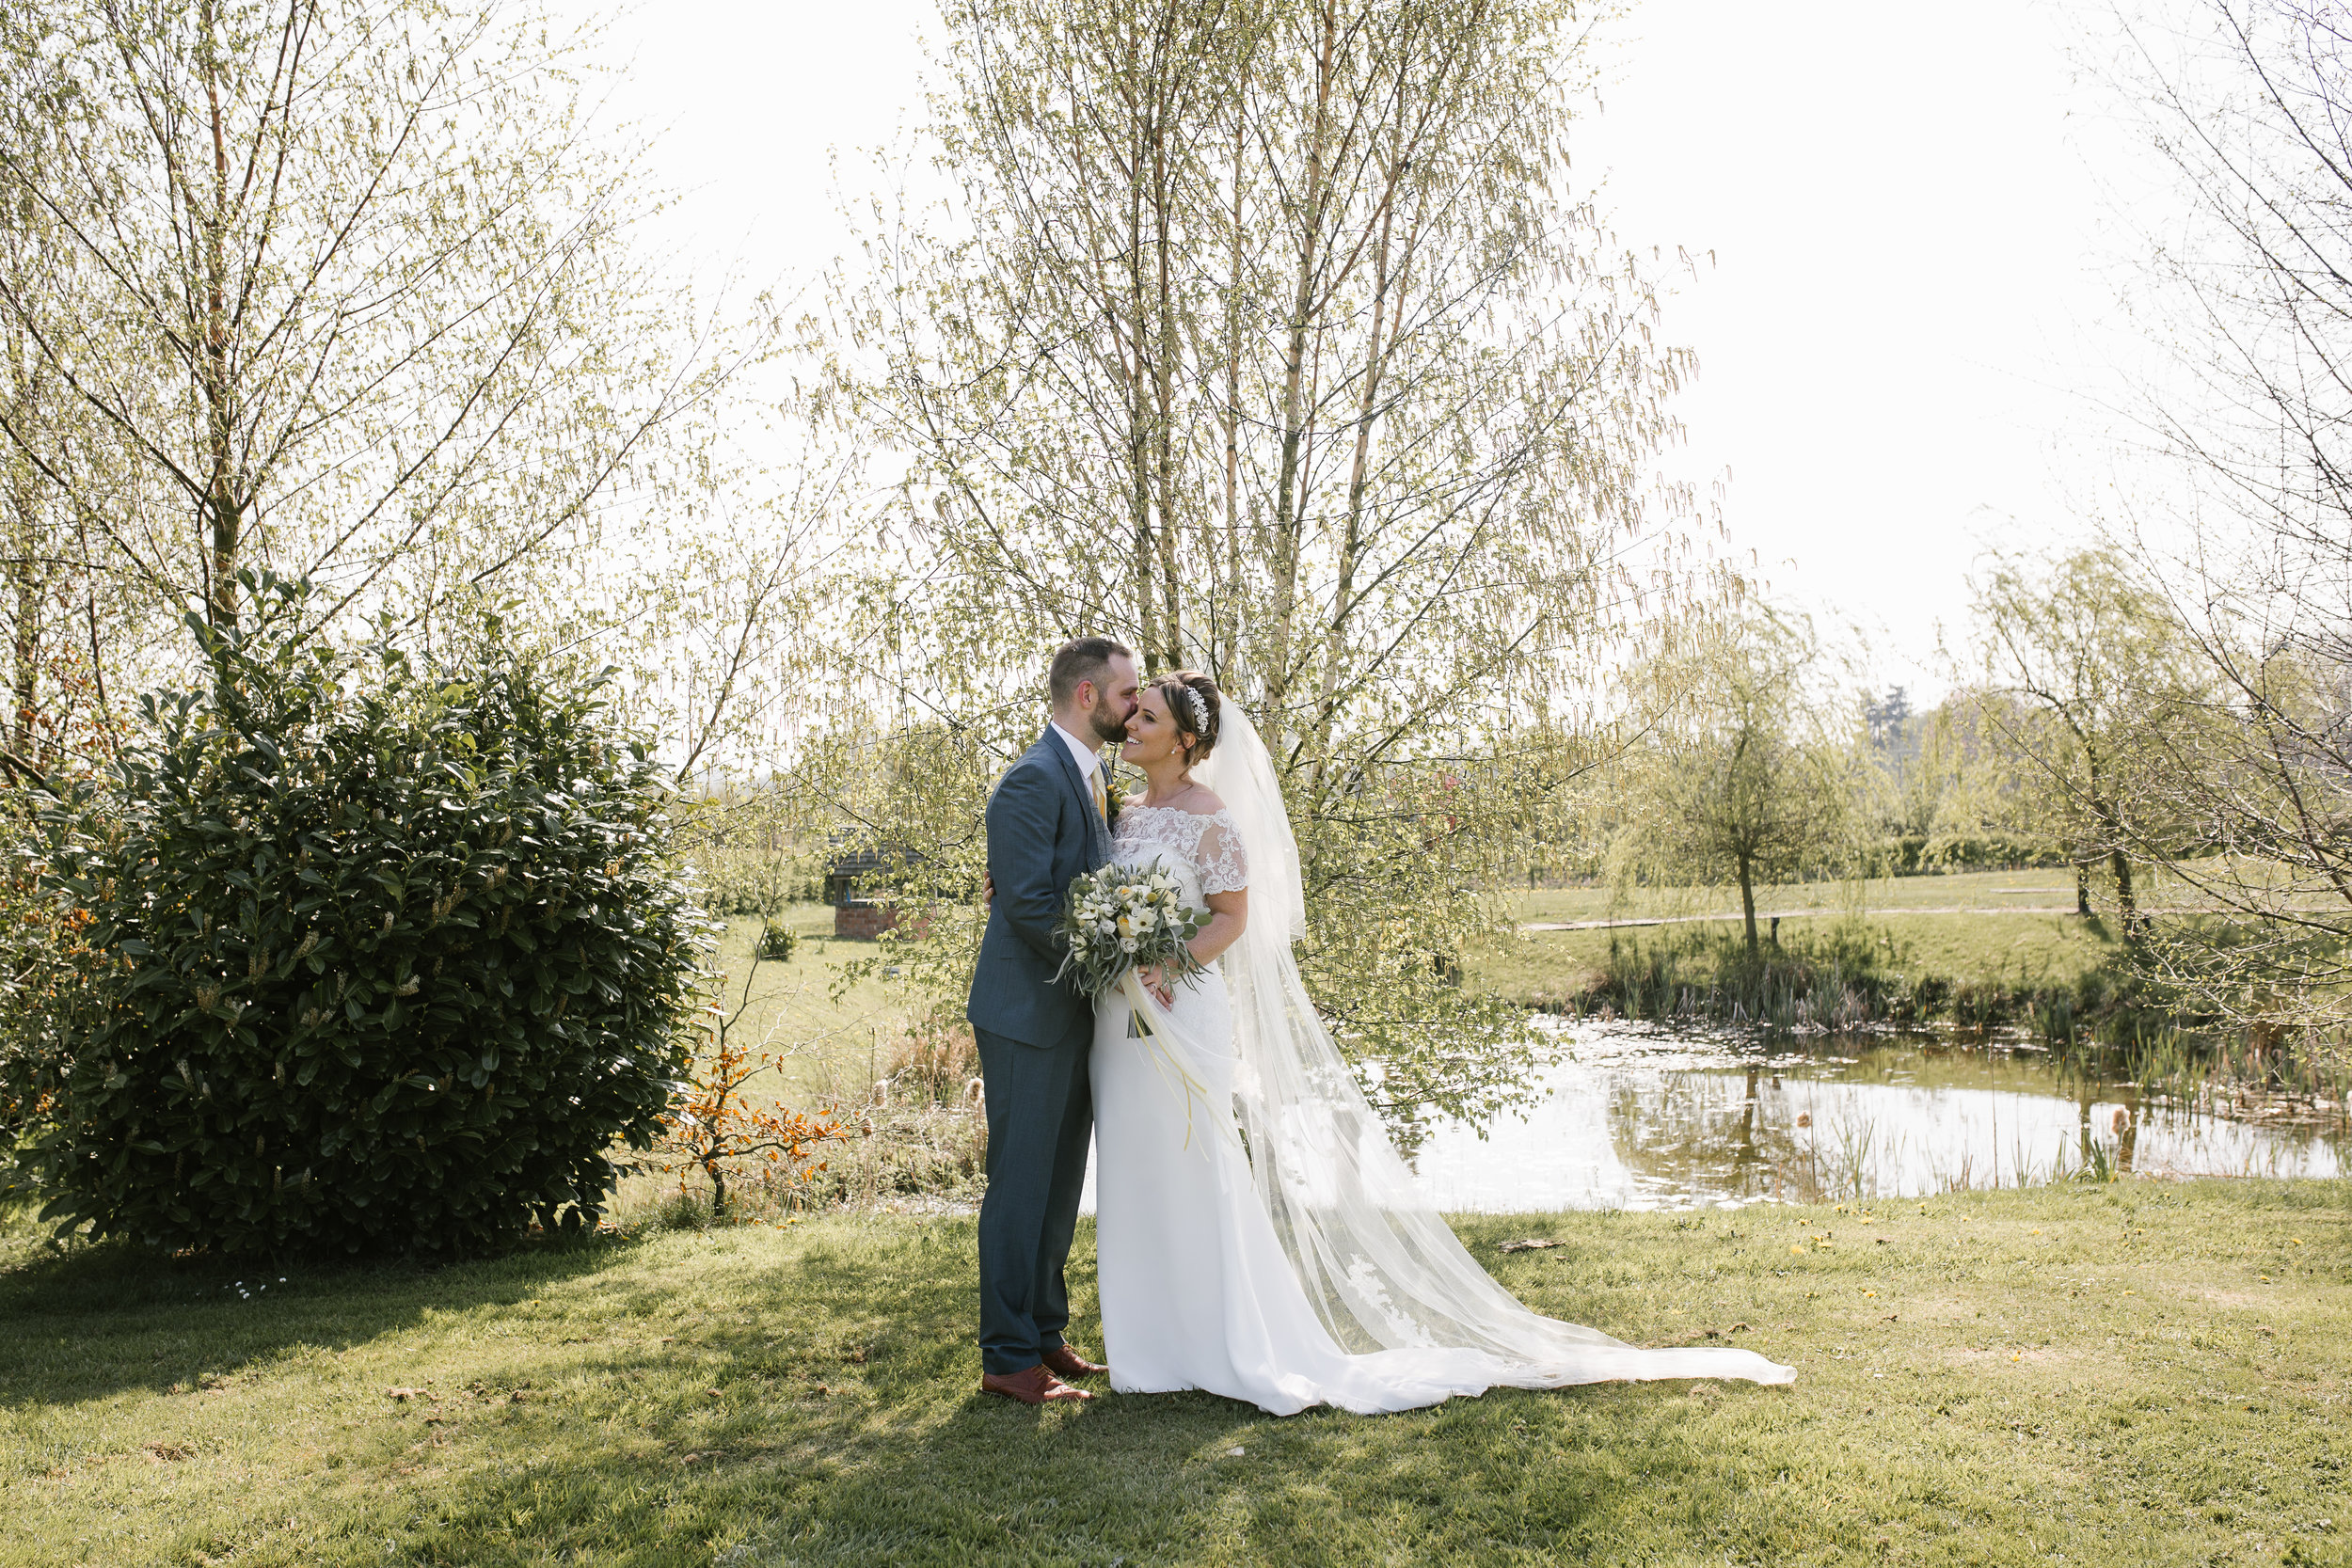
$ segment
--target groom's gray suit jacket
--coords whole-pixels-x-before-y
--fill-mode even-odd
[[[1054,932],[1070,883],[1080,875],[1106,863],[1112,856],[1108,828],[1094,809],[1090,790],[1066,743],[1050,727],[1001,779],[986,808],[988,864],[995,891],[967,1004],[967,1020],[976,1027],[1032,1046],[1051,1049],[1091,1037],[1093,1005],[1072,982],[1054,980],[1066,950]]]

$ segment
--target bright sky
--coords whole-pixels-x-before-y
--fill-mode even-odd
[[[1983,0],[1961,8],[1836,0],[1768,8],[1747,0],[1645,0],[1617,30],[1604,108],[1575,152],[1577,176],[1600,181],[1622,244],[1700,255],[1700,270],[1678,284],[1666,333],[1698,350],[1702,373],[1682,407],[1690,440],[1670,461],[1685,478],[1719,479],[1730,546],[1788,601],[1868,636],[1881,679],[1938,690],[1937,631],[1964,623],[1966,574],[1987,537],[2013,545],[2080,533],[2079,503],[2096,488],[2075,453],[2099,442],[2113,391],[2112,290],[2099,262],[2120,248],[2102,188],[2146,165],[2069,62],[2067,20],[2038,0]],[[920,118],[921,32],[939,33],[930,0],[788,6],[675,0],[622,19],[609,34],[614,57],[634,62],[612,108],[659,133],[656,172],[691,193],[661,236],[684,255],[734,263],[751,279],[808,278],[843,246],[834,183],[865,191],[876,182],[857,150],[889,142]]]

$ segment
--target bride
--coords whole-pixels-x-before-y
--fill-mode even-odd
[[[1416,1408],[1495,1386],[1554,1387],[1601,1381],[1699,1377],[1789,1383],[1794,1372],[1750,1352],[1724,1349],[1638,1350],[1597,1331],[1534,1314],[1483,1272],[1417,1190],[1317,1017],[1290,954],[1305,917],[1297,854],[1270,761],[1249,721],[1199,673],[1163,674],[1143,692],[1120,755],[1148,778],[1149,794],[1116,816],[1113,858],[1124,865],[1161,864],[1212,917],[1190,944],[1206,972],[1181,977],[1149,970],[1099,1002],[1092,1052],[1101,1313],[1113,1387],[1122,1393],[1203,1389],[1284,1415],[1323,1403],[1366,1414]]]

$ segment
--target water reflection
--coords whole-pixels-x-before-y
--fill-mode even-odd
[[[1436,1127],[1413,1162],[1420,1179],[1441,1210],[1501,1212],[1590,1208],[1674,1209],[1774,1199],[1915,1196],[1948,1190],[2039,1183],[2088,1169],[2166,1176],[2229,1175],[2335,1177],[2344,1173],[2348,1145],[2340,1118],[2304,1126],[2257,1116],[2224,1116],[2157,1101],[2130,1086],[2059,1068],[2037,1053],[1993,1052],[1922,1038],[1826,1040],[1804,1052],[1743,1057],[1744,1041],[1694,1039],[1629,1024],[1572,1025],[1574,1057],[1551,1073],[1537,1102],[1478,1130],[1459,1122]]]

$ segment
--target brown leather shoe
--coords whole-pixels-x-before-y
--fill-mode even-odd
[[[1044,1350],[1041,1363],[1051,1371],[1063,1379],[1106,1375],[1110,1371],[1106,1366],[1090,1362],[1073,1347],[1062,1345]]]
[[[1089,1391],[1073,1387],[1059,1381],[1041,1364],[1009,1374],[983,1374],[981,1391],[1009,1398],[1031,1405],[1041,1405],[1050,1401],[1088,1401],[1097,1396]]]

